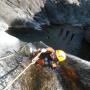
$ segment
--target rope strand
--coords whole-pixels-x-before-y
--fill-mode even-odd
[[[25,73],[25,72],[31,65],[35,64],[35,63],[38,59],[39,55],[40,57],[41,52],[31,61],[33,62],[29,64],[18,76],[12,81],[8,84],[4,90],[6,90],[13,84],[14,84],[15,81],[19,79],[17,78],[20,78],[23,73]]]

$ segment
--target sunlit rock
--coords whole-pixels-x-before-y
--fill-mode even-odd
[[[20,47],[20,40],[15,37],[10,35],[5,32],[2,32],[1,30],[0,35],[0,57],[3,53],[4,54],[9,51],[13,52],[18,51]],[[15,50],[16,51],[14,51],[14,50]]]
[[[4,31],[8,30],[8,26],[9,27],[7,23],[6,23],[0,19],[0,32],[3,31]]]
[[[90,8],[89,10],[90,5],[90,1],[88,0],[33,0],[35,1],[29,0],[25,0],[27,1],[22,0],[18,1],[18,0],[11,1],[13,0],[2,0],[4,1],[0,1],[0,18],[2,18],[10,27],[14,27],[17,25],[13,26],[15,25],[12,26],[12,23],[18,21],[16,20],[20,20],[19,23],[21,23],[20,27],[31,28],[32,30],[32,28],[36,30],[41,30],[43,26],[47,26],[51,24],[65,24],[65,23],[75,26],[80,26],[78,27],[84,26],[88,24],[90,24]],[[23,21],[22,23],[20,22]],[[19,26],[18,24],[17,26]]]

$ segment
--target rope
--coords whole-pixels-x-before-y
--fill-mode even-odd
[[[14,54],[13,54],[3,57],[0,58],[0,61],[4,59],[8,58],[12,56],[14,56]]]
[[[39,55],[40,57],[41,51],[32,61],[20,74],[12,81],[8,84],[4,90],[6,90],[13,84],[14,84],[15,81],[19,79],[17,78],[20,78],[23,73],[25,73],[25,72],[31,65],[35,64],[35,63],[38,59]]]

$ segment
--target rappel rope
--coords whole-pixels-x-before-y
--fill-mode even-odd
[[[13,54],[3,57],[0,58],[0,61],[4,59],[6,59],[10,57],[14,56],[14,54]]]
[[[22,77],[20,76],[23,75],[28,68],[32,65],[35,64],[35,63],[38,59],[40,55],[42,52],[40,52],[32,61],[20,74],[12,81],[8,84],[4,90],[6,90],[13,84],[14,84],[15,81],[19,79],[18,78]]]

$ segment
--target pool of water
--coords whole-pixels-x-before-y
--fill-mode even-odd
[[[46,44],[56,49],[62,49],[66,51],[68,53],[73,54],[82,58],[88,60],[90,59],[90,46],[84,39],[84,31],[82,29],[70,26],[51,26],[42,31],[38,31],[27,29],[27,30],[25,29],[21,29],[17,30],[17,29],[9,31],[7,32],[10,34],[20,39],[21,41],[26,42],[35,42],[42,41]]]

